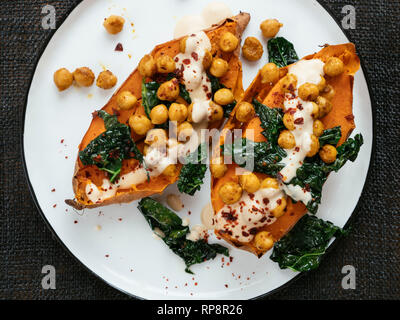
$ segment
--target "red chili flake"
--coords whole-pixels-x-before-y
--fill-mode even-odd
[[[229,257],[231,263],[233,261],[233,257]]]
[[[75,219],[74,224],[77,224],[79,222],[76,220]]]
[[[198,61],[198,54],[196,52],[192,52],[191,56],[192,56],[195,61]]]
[[[60,144],[64,143],[64,139],[61,139],[60,143],[62,143]]]
[[[68,156],[65,156],[65,159],[68,159]]]
[[[257,228],[252,228],[249,230],[250,234],[255,235],[257,232]]]
[[[191,211],[188,211],[188,215],[191,215]]]
[[[282,201],[283,200],[279,199],[276,201],[278,205],[281,205]]]
[[[107,258],[110,256],[107,254],[104,256]]]
[[[264,198],[263,201],[263,202],[266,206],[267,204],[268,206],[269,200],[268,198]]]
[[[227,212],[225,211],[221,213],[222,216],[225,220],[230,221],[236,221],[237,219],[237,217],[233,214],[235,213],[231,211]]]
[[[119,222],[120,221],[124,220],[122,218],[118,218]]]
[[[280,181],[281,180],[283,179],[283,175],[279,172],[277,173],[277,177]]]
[[[185,63],[186,65],[190,64],[190,59],[185,59],[182,61],[184,65]]]
[[[295,149],[296,152],[299,152],[300,148],[297,146]]]
[[[98,112],[96,111],[95,110],[92,114],[92,117],[93,119],[97,117],[98,116]]]
[[[51,192],[55,192],[56,190],[54,187],[51,191]]]
[[[304,118],[300,117],[302,118],[298,118],[293,122],[296,124],[304,124]]]
[[[244,231],[243,230],[242,234],[244,237],[248,237],[249,235],[249,233],[248,233]]]
[[[297,107],[299,110],[303,110],[304,109],[301,103],[300,102],[297,106]]]
[[[54,203],[53,208],[56,208],[57,204],[55,204]]]
[[[114,115],[119,116],[120,114],[120,112],[116,109],[112,108],[112,109]]]
[[[199,284],[196,282],[193,284],[196,286]]]
[[[265,216],[261,218],[260,222],[263,223],[267,220],[267,216],[266,218]]]
[[[354,115],[348,115],[344,117],[346,118],[345,119],[349,121],[353,121],[354,119]]]
[[[115,51],[119,51],[122,52],[123,51],[123,47],[121,43],[118,43],[115,48]]]
[[[212,93],[207,93],[207,98],[210,99],[212,98]]]
[[[225,284],[225,287],[228,288],[228,284]]]
[[[253,193],[249,193],[248,195],[251,200],[254,200],[255,195]]]

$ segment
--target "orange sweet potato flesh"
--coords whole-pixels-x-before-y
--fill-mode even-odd
[[[154,194],[160,193],[169,185],[177,181],[181,165],[178,164],[178,175],[171,177],[163,175],[156,177],[152,177],[150,181],[138,185],[126,190],[118,190],[116,195],[99,203],[94,204],[87,198],[85,190],[87,183],[91,182],[100,187],[104,178],[108,178],[105,172],[99,169],[95,166],[84,166],[81,162],[78,157],[76,162],[73,180],[73,189],[75,196],[75,200],[66,200],[66,203],[74,207],[79,210],[86,208],[93,208],[118,203],[124,203],[133,201]],[[243,94],[242,77],[242,66],[239,59],[240,47],[232,53],[225,53],[220,50],[218,44],[220,38],[222,34],[229,31],[240,38],[250,19],[249,13],[241,13],[234,17],[224,20],[208,29],[204,30],[209,38],[212,45],[211,52],[213,56],[220,57],[229,62],[229,72],[219,80],[227,87],[232,89],[237,100],[241,99]],[[136,68],[128,78],[114,94],[108,102],[102,109],[111,114],[115,113],[117,106],[116,100],[117,96],[120,92],[128,90],[138,97],[141,97],[142,77]],[[79,151],[81,151],[95,138],[105,131],[104,122],[100,117],[94,116],[90,125],[79,146]],[[155,58],[162,55],[176,56],[179,52],[179,47],[180,39],[175,39],[166,43],[156,46],[150,54]],[[122,123],[127,123],[129,118],[133,114],[145,114],[140,98],[136,108],[129,110],[118,110],[118,120]],[[133,159],[123,161],[122,174],[132,171],[139,165],[138,161]],[[132,137],[138,144],[139,149],[143,148],[143,143],[139,143],[144,137],[132,133]],[[219,128],[223,122],[209,124],[211,128]]]
[[[353,94],[352,95],[354,75],[359,68],[360,64],[359,59],[356,54],[355,47],[352,43],[330,46],[324,48],[319,52],[305,57],[304,59],[320,59],[325,62],[330,57],[339,57],[345,63],[345,72],[339,76],[332,78],[325,76],[327,83],[335,89],[336,93],[332,101],[333,107],[332,111],[321,120],[327,129],[337,126],[341,126],[342,136],[339,145],[343,143],[348,138],[355,127],[354,118],[352,110]],[[281,80],[287,74],[288,66],[280,70],[281,79],[273,86],[261,83],[261,76],[260,71],[244,94],[242,101],[250,102],[255,98],[267,106],[273,108],[283,108],[283,104],[284,96],[281,92]],[[307,211],[305,206],[302,202],[293,203],[289,197],[287,208],[285,214],[270,225],[260,228],[259,232],[263,230],[270,232],[276,242],[288,232]],[[235,110],[233,110],[231,117],[222,132],[220,142],[222,146],[226,133],[235,128],[242,128],[245,137],[248,129],[254,130],[254,140],[257,142],[266,141],[265,137],[261,134],[263,130],[260,125],[260,121],[257,116],[243,126],[235,118]],[[212,185],[211,198],[214,212],[218,212],[224,205],[218,193],[219,188],[228,181],[237,181],[237,177],[235,173],[236,164],[228,165],[228,172],[220,179],[212,178]],[[251,252],[260,257],[265,253],[256,248],[253,243],[240,243],[225,233],[216,230],[216,234],[232,244],[240,248]],[[268,176],[256,173],[262,179]]]

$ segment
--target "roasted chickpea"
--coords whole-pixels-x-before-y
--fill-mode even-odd
[[[224,176],[228,169],[228,168],[224,162],[223,157],[219,157],[219,158],[213,160],[211,164],[210,165],[210,169],[211,173],[214,178],[220,178]]]
[[[190,138],[193,132],[193,128],[191,124],[189,122],[185,121],[178,126],[177,130],[178,140],[180,141],[187,142]]]
[[[278,199],[277,202],[278,205],[270,212],[277,218],[281,217],[285,212],[286,206],[287,206],[287,202],[286,198],[280,198],[282,199]]]
[[[73,82],[73,76],[71,72],[65,68],[60,68],[62,69],[58,69],[54,74],[53,78],[56,85],[59,91],[61,91],[65,90],[71,86]]]
[[[136,105],[137,101],[137,99],[135,95],[134,95],[129,91],[122,91],[124,92],[119,93],[116,100],[118,108],[122,110],[128,110],[132,108]]]
[[[166,130],[158,128],[156,128],[148,131],[144,142],[149,145],[156,148],[165,147],[167,146],[167,135]]]
[[[291,113],[287,112],[286,112],[283,117],[283,122],[286,128],[291,131],[295,130],[294,117]]]
[[[105,19],[103,25],[108,33],[112,34],[116,34],[122,31],[125,21],[125,20],[123,17],[114,15],[111,15],[111,16]]]
[[[287,74],[282,80],[282,88],[285,93],[293,93],[297,86],[297,76],[293,74]]]
[[[186,49],[186,42],[188,38],[188,36],[183,37],[180,41],[180,51],[181,53],[185,53]]]
[[[154,59],[151,55],[147,54],[140,60],[138,68],[140,74],[144,77],[150,77],[154,75],[156,73],[157,69],[157,65]]]
[[[179,95],[180,91],[178,79],[174,78],[161,84],[158,90],[157,91],[157,96],[160,100],[173,101],[177,99]]]
[[[295,147],[296,145],[295,137],[294,136],[291,132],[287,130],[283,130],[280,134],[278,140],[278,145],[285,149],[291,149]]]
[[[320,92],[324,91],[323,90],[326,86],[326,79],[322,76],[321,75],[321,79],[320,81],[317,85]]]
[[[144,135],[153,127],[150,120],[145,116],[143,115],[131,115],[129,119],[129,125],[136,134],[140,135]]]
[[[242,188],[249,193],[253,193],[259,190],[260,188],[260,182],[257,176],[253,173],[249,172],[239,176],[239,182]]]
[[[275,63],[267,63],[261,70],[261,76],[262,80],[261,81],[263,84],[268,83],[274,83],[278,81],[280,76],[280,72],[278,67],[277,67]]]
[[[279,184],[277,180],[278,179],[272,178],[266,178],[262,181],[261,186],[261,188],[264,189],[279,189]]]
[[[158,73],[170,73],[175,71],[176,67],[175,61],[170,56],[166,55],[160,55],[156,60],[157,69]]]
[[[184,104],[172,103],[170,107],[168,112],[170,121],[176,121],[179,123],[185,121],[188,115],[188,109]]]
[[[258,39],[254,37],[247,37],[242,48],[242,53],[244,57],[245,58],[250,61],[255,61],[259,60],[262,56],[264,51],[262,45]]]
[[[222,105],[226,105],[232,103],[234,100],[234,96],[231,90],[226,88],[222,88],[217,91],[214,96],[214,101],[218,104]]]
[[[308,157],[312,157],[316,155],[318,153],[320,146],[319,139],[313,134],[312,133],[311,138],[310,151],[308,152],[306,156]]]
[[[322,118],[328,114],[332,109],[332,103],[327,99],[321,96],[319,96],[316,100],[316,104],[318,105],[319,109],[319,118]]]
[[[239,201],[242,195],[243,190],[238,183],[237,183],[230,181],[222,185],[219,189],[219,195],[224,203],[230,205],[228,204],[233,204]]]
[[[283,24],[281,23],[276,19],[267,19],[260,24],[260,28],[264,37],[267,38],[272,38],[276,36]]]
[[[316,137],[320,137],[323,133],[325,129],[324,124],[319,120],[315,120],[313,124],[313,133]]]
[[[237,47],[239,43],[239,39],[233,34],[230,32],[226,32],[224,33],[223,33],[219,41],[219,46],[222,51],[226,52],[230,52],[234,51]]]
[[[219,105],[212,101],[210,101],[209,106],[208,120],[211,122],[219,121],[222,120],[222,119],[224,115],[224,111],[222,107],[222,106]]]
[[[327,85],[322,91],[320,95],[330,101],[332,101],[333,98],[335,94],[335,90],[331,85]]]
[[[191,103],[187,108],[188,113],[187,116],[187,121],[192,122],[193,122],[192,116],[193,108],[193,103]]]
[[[317,85],[309,83],[304,83],[306,84],[301,85],[298,90],[298,94],[301,99],[305,101],[313,101],[317,98],[319,94],[319,90]]]
[[[203,58],[203,62],[202,62],[204,69],[208,70],[210,67],[212,63],[213,58],[211,53],[209,53],[211,52],[207,50],[206,49],[205,54]]]
[[[319,152],[319,155],[322,160],[323,161],[328,164],[335,162],[337,155],[337,150],[334,146],[327,144],[322,147]]]
[[[344,71],[344,64],[342,60],[338,58],[334,57],[330,57],[327,61],[324,66],[324,71],[328,76],[333,77],[337,76],[343,73]]]
[[[257,233],[254,239],[254,244],[257,249],[262,251],[265,252],[271,249],[274,245],[274,240],[272,236],[269,232],[265,231],[261,231]]]
[[[241,122],[247,122],[254,118],[255,112],[254,106],[250,103],[245,101],[242,101],[237,107],[236,111],[235,112],[236,119]]]
[[[151,122],[156,125],[162,124],[166,122],[168,119],[168,111],[167,107],[163,104],[161,104],[156,106],[151,110],[150,114]]]
[[[312,116],[314,119],[318,119],[319,117],[319,106],[314,102],[312,102],[313,109],[312,112]]]
[[[82,68],[77,68],[73,73],[73,77],[77,85],[83,87],[88,87],[92,85],[94,81],[95,77],[95,76],[91,69],[90,69],[86,67],[80,67]]]
[[[168,166],[164,169],[164,170],[162,174],[167,176],[170,177],[177,176],[178,174],[178,170],[176,166],[177,165],[172,164]]]
[[[106,89],[104,90],[110,89],[115,86],[117,82],[117,78],[111,71],[107,70],[106,71],[102,71],[98,76],[97,81],[96,79],[96,84],[99,88]]]
[[[214,76],[218,78],[223,77],[228,71],[229,67],[228,62],[220,58],[213,58],[210,69],[210,73]]]

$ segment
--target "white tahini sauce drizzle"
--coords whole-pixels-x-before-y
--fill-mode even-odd
[[[296,146],[292,149],[286,150],[287,156],[281,161],[285,166],[280,172],[282,178],[282,182],[289,183],[296,175],[297,169],[301,167],[305,158],[311,147],[311,136],[313,133],[313,119],[312,115],[313,107],[312,102],[302,100],[298,95],[298,88],[302,85],[306,83],[318,84],[321,80],[321,76],[324,76],[324,62],[318,59],[313,59],[309,60],[301,60],[290,67],[288,73],[293,74],[298,78],[297,87],[294,94],[286,94],[284,102],[284,106],[285,112],[292,112],[295,123],[295,130],[291,131],[295,138],[296,142]],[[312,198],[311,193],[298,186],[280,184],[287,195],[297,201],[301,201],[306,205]]]
[[[177,24],[174,31],[174,37],[177,38],[193,33],[195,33],[199,31],[209,27],[227,18],[232,17],[232,11],[225,3],[217,1],[211,2],[205,7],[200,15],[191,15],[185,16],[179,20]]]
[[[228,233],[233,239],[242,242],[249,242],[254,238],[255,232],[258,228],[274,223],[276,220],[275,216],[270,212],[279,205],[279,201],[284,197],[283,191],[279,189],[268,188],[264,189],[260,189],[252,195],[244,191],[240,200],[234,204],[225,206],[216,213],[215,217],[217,230]]]

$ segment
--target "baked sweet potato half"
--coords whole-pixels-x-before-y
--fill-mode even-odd
[[[162,173],[157,175],[147,172],[147,179],[131,184],[121,184],[117,186],[110,183],[110,179],[115,179],[107,168],[100,168],[92,154],[88,156],[92,164],[82,163],[82,156],[78,156],[73,177],[73,189],[75,198],[65,202],[77,209],[92,208],[119,203],[125,203],[161,192],[169,185],[177,181],[182,164],[177,163],[173,172],[167,175]],[[92,121],[79,146],[80,154],[89,147],[96,150],[95,139],[113,139],[115,135],[105,137],[107,129],[105,116],[118,127],[114,131],[125,131],[129,128],[131,116],[149,115],[142,93],[144,84],[153,81],[165,81],[169,74],[159,74],[157,70],[154,75],[142,75],[138,66],[102,109],[103,112],[94,112]],[[234,35],[240,42],[241,36],[250,19],[250,15],[246,13],[241,13],[236,16],[225,20],[204,31],[204,33],[209,40],[211,46],[207,49],[212,60],[218,58],[222,59],[228,64],[228,70],[218,78],[219,84],[231,89],[237,101],[243,96],[242,77],[242,67],[239,58],[240,44],[232,51],[223,51],[220,47],[220,38],[227,33]],[[173,85],[179,85],[182,91],[186,60],[193,63],[197,61],[198,53],[195,48],[188,58],[180,62],[181,69],[178,69],[178,54],[188,54],[188,49],[182,48],[182,37],[157,46],[146,58],[156,62],[161,57],[171,57],[177,64],[177,68],[173,73]],[[121,180],[127,174],[136,172],[141,166],[141,157],[137,154],[146,152],[146,146],[144,142],[145,134],[139,134],[131,129],[130,134],[134,145],[127,141],[131,148],[128,155],[122,160],[122,165],[117,172]],[[120,93],[128,91],[138,98],[138,102],[134,108],[127,110],[119,108],[117,99]],[[169,100],[165,104],[175,102],[182,104],[186,107],[190,107],[188,99],[183,99],[182,95],[173,101]],[[224,120],[209,122],[207,128],[219,128]],[[104,157],[112,158],[112,154],[96,156],[101,161]],[[201,40],[200,36],[193,34],[188,37],[197,37]],[[99,196],[97,200],[93,197],[94,193]],[[190,95],[190,90],[186,90],[186,94]],[[156,97],[160,98],[158,90]],[[159,103],[164,104],[164,100]],[[157,127],[153,123],[152,127]]]
[[[352,109],[354,75],[359,68],[360,63],[353,44],[347,44],[326,46],[319,52],[305,57],[297,63],[279,69],[277,79],[273,82],[263,81],[264,75],[262,69],[258,74],[234,109],[229,120],[222,131],[219,148],[215,148],[211,166],[212,177],[211,196],[214,215],[215,234],[237,247],[251,252],[260,257],[267,251],[292,228],[307,211],[316,211],[320,198],[320,189],[329,172],[338,170],[348,159],[354,161],[362,141],[362,136],[347,140],[355,127]],[[252,154],[245,151],[240,144],[236,146],[237,150],[233,151],[235,138],[232,133],[234,129],[241,129],[241,141],[254,142]],[[231,164],[227,163],[226,159],[233,158],[236,154],[242,154],[246,162],[251,156],[254,161],[253,170],[242,168],[233,160]],[[321,174],[318,187],[307,169],[313,166]],[[298,194],[287,191],[289,186],[296,187],[301,194],[296,198]],[[247,106],[250,119],[242,119]],[[293,178],[287,179],[284,172],[290,165],[295,167],[285,172]],[[305,148],[304,157],[296,158],[296,154],[303,152],[301,148]],[[303,193],[309,195],[308,202],[302,201]],[[303,137],[308,139],[313,135],[317,138],[306,143]],[[260,190],[269,190],[270,197],[265,192],[259,197]],[[352,148],[353,155],[346,154]],[[314,142],[318,144],[313,152]],[[301,139],[303,144],[294,140]],[[221,162],[225,155],[225,164]],[[310,128],[310,134],[305,135]]]

